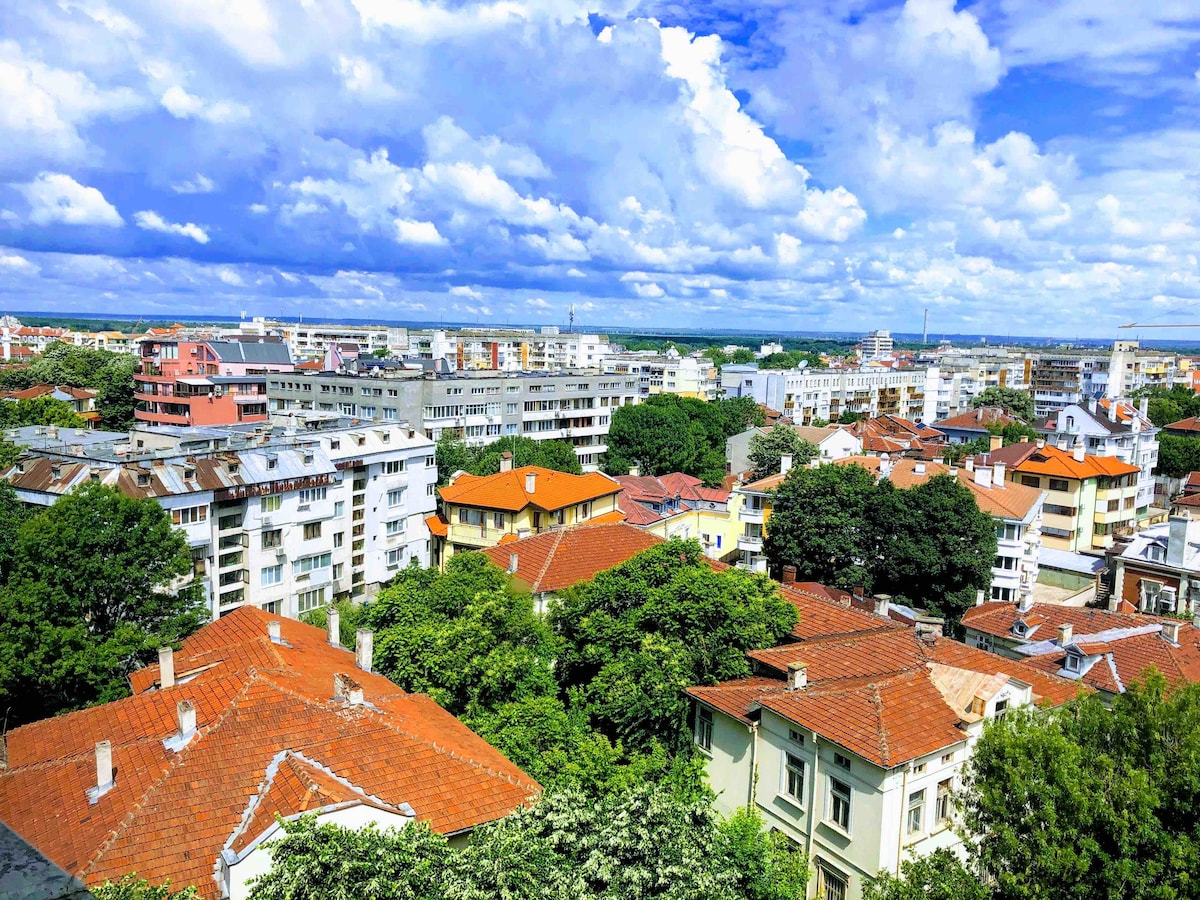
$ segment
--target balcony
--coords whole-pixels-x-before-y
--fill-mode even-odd
[[[739,510],[738,517],[739,521],[755,524],[763,524],[765,509],[762,507],[745,506]]]
[[[135,418],[139,421],[148,422],[157,424],[178,425],[186,426],[190,424],[190,417],[186,415],[180,415],[164,413],[151,412],[139,409],[134,412]]]
[[[737,549],[757,553],[761,552],[763,547],[763,540],[761,536],[740,535],[737,540]]]

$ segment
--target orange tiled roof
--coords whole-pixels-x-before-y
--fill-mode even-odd
[[[891,629],[902,627],[890,620],[878,617],[869,612],[852,608],[849,595],[812,582],[802,582],[779,585],[782,597],[797,609],[798,620],[792,631],[792,636],[799,641],[834,636],[841,636],[858,633]]]
[[[519,511],[531,505],[542,510],[552,511],[583,502],[618,493],[622,489],[614,480],[600,473],[574,475],[534,466],[526,466],[488,476],[476,476],[463,473],[451,484],[439,489],[439,494],[445,502],[460,505],[514,511]],[[526,477],[529,473],[536,477],[533,493],[526,492]]]
[[[537,794],[538,785],[426,696],[406,693],[384,677],[356,669],[352,652],[330,646],[322,630],[244,606],[187,638],[175,656],[176,685],[159,690],[157,665],[132,673],[132,697],[17,728],[7,734],[7,769],[0,771],[0,817],[53,861],[91,885],[134,872],[156,884],[168,878],[176,885],[196,885],[204,898],[218,897],[214,866],[223,846],[236,834],[273,761],[282,750],[291,750],[389,807],[407,804],[439,833],[454,833],[504,816]],[[90,806],[85,791],[95,783],[94,744],[103,739],[111,742],[116,785]],[[197,734],[177,752],[163,742],[177,733],[176,703],[184,699],[195,703]],[[335,673],[347,673],[362,686],[366,706],[351,706],[333,699]],[[311,773],[296,776],[317,793],[334,789]],[[273,644],[267,637],[267,622],[280,621],[283,643]],[[295,805],[284,788],[272,802],[278,807]]]
[[[1200,432],[1200,416],[1193,416],[1164,426],[1164,430],[1169,431]]]
[[[535,594],[555,592],[594,578],[598,573],[622,564],[641,552],[664,542],[661,538],[626,523],[587,523],[571,528],[558,529],[482,551],[498,566],[508,570],[511,554],[517,554],[518,564],[515,576]]]
[[[989,425],[1007,425],[1021,422],[1021,420],[1007,413],[1004,409],[997,407],[982,407],[938,421],[934,424],[941,430],[950,429],[987,431]]]
[[[435,536],[444,538],[447,537],[449,524],[447,520],[439,514],[436,514],[426,517],[425,522],[431,534]]]
[[[618,506],[624,516],[624,520],[630,524],[645,527],[663,521],[664,515],[655,512],[647,506],[625,497],[623,492],[618,498]]]
[[[1082,462],[1076,461],[1072,453],[1047,444],[1034,452],[1014,467],[1015,471],[1030,474],[1035,474],[1079,480],[1106,476],[1110,477],[1137,473],[1141,470],[1136,466],[1123,462],[1115,457],[1105,457],[1086,455]],[[992,457],[998,457],[993,452]]]

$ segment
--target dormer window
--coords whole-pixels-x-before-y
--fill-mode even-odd
[[[1022,621],[1018,620],[1013,626],[1012,631],[1019,636],[1024,636],[1027,631],[1027,625]]]
[[[1064,662],[1064,667],[1067,671],[1079,673],[1081,660],[1079,654],[1072,652],[1068,652]]]
[[[228,464],[228,470],[231,475],[235,475],[239,473],[240,469],[240,464],[237,462],[232,462]]]
[[[147,473],[138,473],[137,478],[137,485],[140,487],[147,487],[150,483],[150,475]]]

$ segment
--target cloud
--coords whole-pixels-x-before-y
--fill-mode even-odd
[[[146,210],[134,213],[134,218],[138,227],[145,230],[177,235],[190,238],[200,244],[207,244],[210,239],[208,233],[202,228],[192,223],[178,224],[165,221],[159,214],[153,211]]]
[[[41,270],[38,266],[19,254],[0,252],[0,269],[27,274],[36,274]]]
[[[664,296],[665,292],[659,284],[652,282],[647,283],[635,283],[634,288],[639,297],[648,298],[656,298]]]
[[[530,298],[525,301],[525,305],[537,309],[545,310],[550,308],[550,304],[542,298]]]
[[[177,193],[184,194],[199,194],[210,193],[215,190],[215,183],[209,178],[202,174],[197,174],[194,178],[179,182],[172,183],[171,189]]]
[[[210,102],[189,93],[181,87],[177,85],[169,88],[164,92],[160,100],[162,106],[173,116],[178,119],[199,119],[215,124],[225,124],[250,119],[250,111],[244,104],[225,101]]]
[[[482,299],[482,293],[466,285],[450,287],[449,292],[451,295],[468,297],[474,299]]]
[[[434,223],[397,218],[394,222],[396,229],[396,239],[399,243],[434,246],[445,244],[447,240],[440,235]]]
[[[39,225],[49,225],[57,223],[68,225],[90,225],[108,227],[118,227],[125,224],[115,207],[109,203],[98,189],[82,185],[69,176],[61,173],[41,172],[35,180],[18,187],[30,206],[29,221]]]

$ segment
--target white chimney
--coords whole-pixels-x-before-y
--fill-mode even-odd
[[[1059,626],[1057,630],[1059,646],[1064,647],[1071,643],[1073,636],[1073,624],[1067,623]]]
[[[982,606],[984,602],[985,594],[983,589],[977,589],[976,594],[975,606]]]
[[[1109,400],[1107,410],[1107,414],[1110,421],[1114,423],[1118,422],[1119,420],[1117,404],[1117,400],[1114,398]]]
[[[359,668],[367,672],[371,672],[373,648],[373,631],[359,628],[356,632],[356,663]]]
[[[992,488],[992,469],[987,467],[979,467],[974,470],[974,481],[975,485],[981,488],[988,489]]]
[[[1166,555],[1165,562],[1169,565],[1176,567],[1183,567],[1188,551],[1188,541],[1191,521],[1189,513],[1185,510],[1179,515],[1169,517]]]
[[[91,802],[95,801],[101,795],[111,789],[114,785],[111,741],[105,740],[96,743],[95,748],[96,773],[95,798]]]
[[[175,678],[173,656],[173,650],[170,646],[160,647],[158,652],[160,671],[160,688],[169,688],[175,685]]]
[[[914,474],[917,475],[922,476],[926,474],[926,465],[924,461],[918,461],[914,463]]]
[[[336,647],[340,647],[340,612],[332,606],[327,613],[327,623],[328,639],[331,646]]]
[[[511,452],[506,451],[501,454],[499,471],[504,472],[511,471],[513,467],[513,457]]]
[[[879,595],[874,598],[875,602],[874,611],[877,616],[887,617],[889,612],[889,597],[886,595]]]
[[[534,494],[536,486],[536,473],[531,471],[526,474],[525,483],[525,490],[527,494]]]
[[[1072,451],[1072,455],[1075,462],[1082,463],[1085,461],[1085,451],[1082,443],[1077,441]]]
[[[640,467],[636,464],[630,466],[628,470],[628,475],[634,477],[640,477]]]
[[[272,620],[268,622],[268,635],[271,642],[277,644],[282,643],[281,634],[281,623],[277,620]]]
[[[1019,598],[1016,607],[1018,611],[1023,613],[1031,611],[1033,607],[1033,600],[1031,594],[1022,594]]]
[[[334,698],[347,701],[351,705],[362,705],[364,701],[363,689],[360,683],[347,674],[343,673],[334,673]]]
[[[792,467],[793,463],[793,455],[789,453],[781,454],[780,469],[780,474],[786,475]]]
[[[507,571],[509,574],[513,574],[517,572],[519,567],[519,557],[517,552],[510,552],[509,557],[509,562]]]
[[[964,465],[965,471],[969,473],[973,472],[975,467],[974,464],[974,458],[970,456],[965,458]]]
[[[1004,489],[1006,473],[1006,464],[999,462],[992,463],[993,475],[993,482],[994,486],[1000,489]]]
[[[802,662],[793,662],[788,664],[787,669],[787,690],[791,691],[805,689],[808,683],[807,674],[807,664]]]
[[[1164,621],[1162,624],[1162,637],[1170,643],[1178,645],[1179,641],[1179,632],[1181,624],[1179,621]]]
[[[188,700],[182,700],[177,703],[177,720],[179,732],[179,736],[186,739],[196,731],[196,715],[194,703]]]

